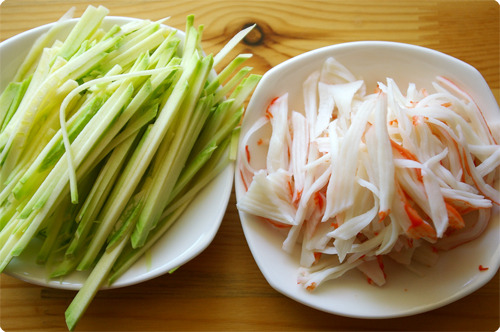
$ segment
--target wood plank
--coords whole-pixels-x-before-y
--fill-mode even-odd
[[[4,40],[21,32],[57,20],[70,6],[75,6],[78,17],[89,4],[106,6],[114,16],[129,16],[156,20],[171,15],[168,24],[183,30],[186,15],[194,13],[198,24],[205,24],[203,46],[208,53],[216,51],[246,24],[257,23],[262,32],[262,39],[260,43],[239,45],[237,51],[253,53],[250,64],[261,74],[289,58],[316,48],[338,43],[361,40],[390,40],[429,47],[456,57],[476,67],[486,79],[496,98],[500,101],[499,56],[500,11],[497,2],[484,0],[432,1],[399,0],[315,1],[122,1],[5,0],[0,7],[0,40]],[[460,300],[430,312],[404,318],[373,320],[357,319],[328,314],[305,306],[277,293],[264,279],[249,251],[240,225],[233,191],[221,228],[212,244],[200,255],[173,273],[130,287],[99,292],[77,328],[81,331],[248,330],[432,330],[492,331],[499,329],[499,274],[476,292]],[[5,331],[65,331],[64,312],[76,292],[34,286],[3,274],[0,278],[0,326]]]

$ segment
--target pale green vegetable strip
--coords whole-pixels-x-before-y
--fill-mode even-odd
[[[86,70],[92,66],[93,60],[97,57],[102,59],[102,52],[116,44],[116,40],[112,38],[97,44],[86,52],[75,58],[73,58],[64,66],[52,73],[26,103],[24,99],[19,108],[22,108],[22,120],[18,124],[18,128],[16,128],[14,133],[10,132],[10,136],[5,147],[0,156],[0,162],[3,162],[2,173],[12,171],[13,166],[18,159],[25,145],[26,139],[37,115],[36,113],[40,106],[40,99],[45,98],[51,98],[53,89],[60,84],[61,80],[70,78],[71,74],[82,68]],[[78,68],[76,71],[74,68]]]
[[[56,24],[51,27],[49,31],[38,38],[29,52],[25,58],[23,62],[17,71],[13,81],[17,82],[25,79],[28,74],[32,69],[44,48],[49,46],[48,44],[53,40],[56,34],[60,32],[66,21],[72,18],[75,10],[75,8],[73,7],[65,13],[57,22]]]
[[[219,147],[213,142],[197,155],[192,162],[191,162],[183,169],[167,202],[167,204],[170,203],[189,182],[210,158],[215,150]]]
[[[62,195],[66,186],[66,181],[61,177],[51,192],[53,193],[48,198],[47,202],[36,214],[34,213],[30,215],[25,219],[20,220],[18,229],[12,235],[11,233],[9,241],[13,242],[7,245],[0,250],[0,271],[3,271],[6,266],[14,256],[18,256],[24,249],[35,234],[39,227],[46,217],[50,215],[56,208],[56,202],[61,200]]]
[[[80,249],[84,242],[100,209],[104,203],[118,175],[118,171],[122,166],[125,161],[125,156],[129,151],[137,135],[130,137],[116,148],[102,169],[92,188],[92,189],[77,216],[76,220],[79,224],[74,237],[70,243],[65,255],[74,255],[76,251]]]
[[[106,129],[107,124],[106,117],[109,120],[115,117],[117,112],[122,108],[129,99],[133,91],[131,85],[123,85],[119,90],[115,91],[112,97],[106,101],[102,108],[107,108],[110,112],[102,112],[106,116],[99,117],[100,112],[94,116],[89,123],[75,140],[72,146],[79,146],[78,151],[75,151],[73,160],[77,166],[81,163],[88,154],[91,148],[96,142],[89,138],[90,134],[85,135],[86,132],[100,132]],[[65,158],[64,164],[61,158],[52,170],[30,201],[31,201],[23,211],[23,215],[30,214],[32,210],[38,208],[43,205],[48,195],[50,195],[53,184],[52,179],[62,178],[63,168],[69,179],[71,170],[68,164],[69,158]],[[75,199],[72,196],[72,201]]]
[[[205,149],[208,145],[213,143],[213,138],[217,131],[222,125],[224,118],[234,102],[234,99],[229,99],[225,101],[220,103],[212,110],[202,131],[197,139],[196,145],[191,153],[190,161],[197,156],[196,155]]]
[[[151,133],[152,124],[150,125],[142,137],[127,166],[123,171],[124,176],[119,176],[116,184],[108,198],[108,202],[116,202],[119,204],[112,204],[106,203],[103,210],[102,214],[99,218],[101,222],[95,235],[92,239],[84,255],[77,268],[79,270],[87,270],[96,258],[113,226],[115,221],[118,219],[128,200],[131,196],[130,191],[123,190],[121,189],[127,185],[125,179],[130,176],[133,171],[129,165],[137,161],[140,149],[145,143],[147,138]],[[134,188],[138,184],[134,184]]]
[[[86,280],[84,284],[75,297],[65,312],[66,322],[69,330],[73,330],[92,300],[109,273],[114,263],[127,243],[128,243],[128,237],[126,236],[115,246],[110,250],[105,252],[99,260]]]
[[[20,103],[26,92],[31,80],[32,79],[28,78],[21,82],[12,82],[8,85],[7,89],[3,92],[0,98],[0,118],[1,116],[0,123],[1,123],[0,132],[2,132],[7,125],[19,106]]]
[[[4,256],[0,257],[2,260],[0,263],[0,272],[6,266],[12,257],[19,255],[24,249],[39,227],[45,217],[53,211],[56,207],[55,202],[59,199],[65,188],[66,181],[69,177],[69,173],[67,159],[61,159],[52,170],[47,178],[31,199],[27,206],[24,207],[21,213],[22,218],[31,217],[31,214],[35,216],[32,222],[29,224],[13,250]],[[127,94],[130,95],[131,91],[130,87],[124,87],[124,93],[116,93],[117,97],[122,99],[122,103],[127,100]],[[87,149],[81,149],[76,155],[77,164],[80,164],[84,156],[88,153]],[[111,102],[110,108],[120,110],[121,106],[118,98],[115,103]],[[91,146],[93,143],[86,141],[87,145]],[[37,213],[31,213],[37,209]]]
[[[242,127],[238,126],[232,131],[230,144],[229,159],[232,161],[236,161],[237,157],[238,149],[238,145],[241,128]]]
[[[158,112],[158,105],[154,105],[148,108],[144,113],[134,119],[130,119],[128,125],[117,135],[113,139],[102,153],[102,155],[107,155],[115,148],[131,136],[135,135],[138,131],[149,123],[157,116]]]
[[[0,253],[2,252],[5,247],[7,242],[14,231],[22,221],[21,219],[15,217],[15,213],[13,219],[12,217],[12,222],[6,223],[6,224],[2,226],[2,232],[0,232],[0,247],[3,249],[0,249]],[[0,258],[4,256],[0,255]]]
[[[197,173],[190,176],[189,181],[185,183],[181,182],[182,178],[176,183],[176,195],[172,194],[169,200],[169,204],[163,212],[161,219],[171,212],[186,201],[196,194],[196,188],[203,188],[207,183],[227,166],[230,160],[226,157],[229,140],[225,139],[212,153],[208,160],[199,160],[199,164],[195,164],[196,161],[192,163],[192,167],[198,169]],[[188,168],[185,172],[189,172]]]
[[[165,39],[168,36],[169,32],[165,32],[165,30],[158,30],[140,42],[135,44],[133,47],[128,48],[125,52],[121,53],[115,58],[111,61],[119,63],[123,66],[128,65],[136,60],[139,55],[142,54],[144,49],[150,49],[154,48],[162,43]]]
[[[81,85],[77,88],[72,91],[65,99],[62,104],[60,110],[60,117],[61,131],[66,151],[67,160],[70,173],[70,181],[72,200],[75,204],[78,200],[76,184],[76,175],[75,168],[73,164],[73,157],[71,154],[71,149],[66,127],[65,116],[65,112],[67,105],[75,95],[93,85],[98,84],[104,82],[109,82],[118,79],[134,78],[135,77],[149,75],[157,73],[161,71],[165,71],[165,69],[161,69],[145,70],[146,71],[135,72],[113,76],[109,76],[94,80]]]
[[[65,40],[59,54],[62,58],[68,59],[79,49],[81,44],[90,36],[97,30],[101,23],[104,18],[109,12],[105,7],[101,6],[97,7],[89,6],[78,21],[74,28],[71,31],[69,35]]]
[[[144,85],[134,98],[127,109],[123,113],[120,119],[124,118],[125,120],[129,118],[134,114],[134,110],[144,101],[146,97],[150,95],[154,87],[161,83],[161,80],[165,77],[165,73],[162,72],[155,77],[153,81],[154,86],[153,87],[149,84]],[[120,121],[117,124],[117,128],[121,128]],[[125,132],[129,126],[127,126],[124,132]],[[95,157],[91,157],[90,160],[91,160]],[[100,159],[101,157],[96,158]],[[102,156],[102,152],[100,155]]]
[[[199,64],[196,70],[196,79],[191,85],[191,89],[182,106],[182,117],[176,128],[181,134],[176,135],[167,156],[162,163],[162,167],[153,182],[153,186],[150,192],[148,192],[148,199],[136,225],[136,229],[132,235],[132,243],[134,247],[141,246],[144,242],[150,230],[154,227],[163,208],[159,207],[162,197],[169,197],[169,193],[164,191],[173,188],[167,183],[175,180],[180,172],[180,168],[185,163],[185,158],[179,158],[178,153],[186,152],[186,157],[192,147],[184,146],[183,141],[188,140],[194,141],[191,137],[197,137],[197,133],[191,132],[187,127],[192,123],[196,124],[199,120],[191,119],[191,114],[197,110],[196,104],[200,96],[203,87],[212,66],[212,57],[205,57]],[[205,111],[205,107],[202,102],[198,113]],[[205,100],[205,103],[209,102]]]
[[[142,246],[151,229],[155,227],[165,206],[169,202],[165,199],[168,198],[182,170],[194,142],[193,137],[197,136],[206,117],[208,107],[210,106],[213,99],[204,97],[200,99],[194,111],[193,117],[189,117],[184,113],[183,123],[178,124],[178,132],[183,135],[176,134],[169,146],[166,156],[158,159],[160,166],[157,173],[152,175],[151,186],[148,192],[148,196],[131,238],[133,247]]]
[[[128,252],[121,256],[113,272],[109,278],[108,283],[111,284],[115,281],[125,272],[155,244],[165,233],[181,215],[198,193],[226,167],[228,163],[228,159],[223,158],[225,148],[215,150],[216,152],[202,172],[198,174],[196,180],[190,188],[178,199],[170,205],[168,209],[163,212],[157,228],[154,233],[150,234],[145,243],[142,247],[135,249],[128,245]]]
[[[240,83],[235,89],[232,93],[229,98],[236,100],[232,107],[232,110],[228,111],[228,116],[237,109],[241,107],[245,101],[250,95],[254,89],[261,79],[260,75],[251,74]]]
[[[60,206],[50,218],[51,222],[47,226],[46,237],[37,255],[36,260],[38,264],[42,264],[46,263],[52,251],[57,249],[64,240],[69,236],[68,231],[72,224],[70,221],[73,215],[75,208],[68,199],[64,199]]]
[[[62,151],[63,147],[59,147],[59,143],[63,143],[60,130],[52,138],[50,142],[45,145],[44,149],[40,152],[35,160],[29,166],[18,183],[12,183],[16,185],[12,190],[13,195],[19,200],[25,197],[41,184],[46,173],[51,170],[59,158],[64,152]],[[73,125],[76,125],[78,121],[87,122],[84,118],[90,117],[91,115],[96,113],[103,103],[103,98],[97,97],[80,109],[70,121],[71,129],[73,129]],[[5,188],[2,194],[9,194],[9,188]],[[70,136],[74,136],[72,132]]]
[[[245,38],[248,33],[255,27],[255,24],[242,30],[237,33],[219,52],[214,58],[214,66],[217,66],[220,61],[244,38]]]
[[[212,80],[209,85],[206,89],[207,93],[214,93],[225,81],[241,64],[253,56],[250,54],[239,54],[217,75],[216,79]]]
[[[125,204],[131,196],[133,188],[135,188],[139,182],[153,156],[171,121],[173,116],[181,104],[188,91],[188,77],[193,73],[188,71],[183,71],[165,108],[160,113],[159,117],[152,127],[150,132],[146,137],[146,141],[136,150],[137,154],[129,163],[121,176],[118,180],[118,184],[112,194],[112,201],[118,201],[113,204],[107,204],[103,213],[102,221],[100,225],[98,233],[93,239],[86,254],[79,265],[78,269],[86,269],[92,264],[110,232],[113,225],[123,209]]]
[[[159,238],[163,235],[165,231],[169,229],[172,225],[180,216],[189,205],[190,201],[186,201],[183,205],[178,208],[171,214],[164,218],[162,225],[153,235],[153,238],[149,239],[148,240],[145,245],[137,249],[133,249],[130,247],[133,251],[127,256],[123,256],[127,259],[120,264],[118,269],[112,273],[108,280],[108,284],[111,284],[130,268],[138,259],[142,257]]]
[[[225,84],[222,88],[218,90],[215,96],[215,101],[217,102],[223,99],[225,95],[226,95],[246,76],[252,69],[252,67],[244,67]]]

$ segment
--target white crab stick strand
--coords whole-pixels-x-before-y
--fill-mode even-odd
[[[267,169],[272,172],[282,169],[288,169],[288,157],[287,134],[289,130],[288,125],[288,94],[284,94],[272,103],[269,108],[269,111],[272,115],[271,120],[272,130],[267,157]]]
[[[368,120],[368,116],[372,110],[370,102],[365,102],[360,107],[359,111],[353,116],[351,125],[343,137],[337,156],[332,154],[332,170],[330,180],[327,188],[326,207],[325,214],[322,220],[325,221],[339,213],[349,208],[352,204],[354,200],[354,187],[356,167],[358,162],[359,147],[364,130]]]

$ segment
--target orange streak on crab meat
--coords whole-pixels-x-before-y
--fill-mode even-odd
[[[320,192],[315,192],[314,196],[314,200],[315,202],[318,206],[320,210],[323,209],[324,204],[324,200]]]
[[[243,172],[240,168],[240,176],[245,189],[245,192],[249,191],[248,190],[248,186],[245,180],[243,173]]]
[[[318,285],[314,282],[313,282],[308,286],[305,288],[309,291],[313,291],[317,286]]]
[[[261,218],[264,220],[274,226],[278,228],[291,228],[292,226],[288,224],[284,224],[280,222],[267,218]]]
[[[378,213],[379,217],[379,222],[382,222],[390,213],[390,209],[386,211],[381,211]]]
[[[404,202],[404,208],[406,213],[410,219],[411,225],[407,230],[407,232],[411,237],[416,239],[428,237],[426,238],[437,239],[437,234],[434,228],[430,225],[424,220],[422,218],[416,210],[407,202]]]
[[[271,112],[270,113],[270,108],[276,101],[279,97],[275,97],[270,103],[267,108],[266,111],[266,117],[269,119],[273,118],[273,116]]]
[[[247,144],[245,147],[246,157],[248,162],[250,163],[251,158],[250,154],[249,147]]]
[[[472,205],[468,202],[464,200],[446,198],[446,203],[452,206],[460,215],[464,215],[473,211],[481,209]]]
[[[414,154],[408,150],[391,139],[390,141],[391,145],[394,149],[400,153],[403,158],[415,161],[419,161],[418,160]],[[423,183],[423,178],[420,169],[416,168],[415,170],[417,174],[418,180]]]
[[[314,252],[313,254],[315,259],[315,263],[317,263],[320,259],[322,255],[322,253],[320,252]]]
[[[465,227],[465,223],[460,213],[450,204],[445,202],[446,208],[448,213],[449,225],[449,226],[453,228],[458,229]]]
[[[302,194],[303,190],[298,190],[297,193],[296,197],[294,201],[294,204],[298,204],[299,200],[300,201]]]
[[[378,255],[376,256],[378,264],[383,273],[385,279],[387,277],[385,271],[385,267],[383,261],[383,257],[380,255]]]
[[[292,198],[293,197],[293,193],[294,191],[293,186],[291,182],[292,181],[287,181],[287,183],[289,194]]]

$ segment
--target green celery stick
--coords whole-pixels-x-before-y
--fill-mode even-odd
[[[220,89],[219,89],[215,95],[215,101],[217,102],[221,100],[239,83],[252,69],[252,67],[244,67],[237,73]]]
[[[196,104],[208,75],[211,68],[212,59],[210,56],[205,58],[201,61],[196,81],[192,83],[192,88],[182,107],[183,110],[182,117],[176,129],[177,132],[167,157],[162,160],[162,166],[154,181],[151,190],[148,194],[144,208],[140,216],[132,236],[132,243],[134,247],[141,246],[144,242],[147,235],[157,222],[163,208],[158,206],[162,206],[161,197],[169,197],[165,190],[172,189],[167,183],[176,179],[185,161],[185,158],[181,158],[176,166],[175,164],[178,153],[186,153],[186,159],[191,148],[182,144],[186,137],[188,141],[193,141],[198,133],[191,133],[188,129],[189,123],[197,124],[196,120],[191,118],[192,114],[197,110]],[[212,99],[208,100],[204,99],[205,104],[201,103],[198,113],[203,112],[208,101],[210,106]]]
[[[89,62],[92,67],[94,58],[102,58],[102,51],[109,49],[116,43],[116,39],[109,39],[104,41],[78,57],[72,59],[65,65],[51,74],[27,102],[22,101],[19,109],[23,108],[21,125],[16,133],[11,133],[6,145],[0,156],[0,162],[4,162],[0,173],[4,174],[9,173],[13,168],[24,148],[28,134],[35,120],[40,104],[40,99],[44,99],[51,98],[55,87],[60,85],[61,80],[69,78],[72,73],[79,74],[82,68],[87,69]]]
[[[133,247],[138,247],[142,246],[150,230],[154,228],[165,206],[168,202],[164,199],[170,196],[170,192],[173,188],[176,181],[180,174],[194,142],[194,138],[197,136],[208,113],[207,110],[211,105],[213,98],[202,97],[194,110],[192,117],[186,116],[189,114],[183,114],[183,120],[178,126],[178,130],[175,135],[165,156],[156,159],[160,161],[160,167],[157,168],[157,172],[153,173],[151,179],[151,186],[148,191],[148,195],[146,201],[131,238]]]
[[[220,103],[216,107],[211,110],[209,117],[206,122],[201,132],[191,153],[190,160],[194,158],[210,144],[215,144],[213,141],[213,137],[221,126],[222,126],[225,115],[232,106],[234,99],[229,99]]]
[[[112,228],[122,212],[131,196],[128,192],[121,190],[127,183],[126,178],[132,175],[133,172],[128,165],[129,165],[139,158],[139,154],[141,147],[145,145],[148,136],[150,136],[153,125],[150,124],[142,136],[140,141],[133,153],[127,165],[123,171],[121,176],[118,177],[116,184],[104,206],[100,216],[97,218],[101,221],[99,225],[96,233],[89,244],[85,253],[77,267],[77,270],[85,270],[89,268],[96,258],[106,239],[112,230]],[[118,204],[111,204],[108,202],[115,202]]]
[[[210,158],[215,150],[218,148],[214,141],[210,144],[196,156],[192,162],[188,163],[179,176],[179,178],[175,184],[169,199],[168,198],[167,204],[171,202],[184,188],[200,169]]]
[[[195,62],[192,61],[187,63],[169,98],[169,102],[165,104],[151,130],[142,149],[138,149],[137,156],[133,158],[124,171],[118,182],[112,194],[113,199],[113,203],[107,203],[103,213],[102,221],[97,236],[95,236],[89,246],[89,249],[79,265],[77,269],[87,269],[93,262],[111,230],[114,223],[123,209],[125,204],[131,196],[133,188],[138,184],[160,143],[172,121],[188,92],[188,83],[193,75],[196,77]]]
[[[73,16],[75,8],[71,8],[45,33],[37,39],[26,56],[21,65],[18,69],[14,78],[13,79],[14,82],[18,82],[25,79],[34,71],[33,67],[37,66],[37,61],[42,53],[43,49],[49,47],[54,41],[55,36],[59,33],[66,24],[67,20],[71,19]]]
[[[212,80],[209,85],[206,89],[208,93],[214,93],[220,86],[220,85],[224,83],[241,64],[253,56],[250,54],[239,54],[217,75],[216,79]]]
[[[66,59],[70,59],[73,55],[80,47],[80,45],[94,33],[100,25],[104,17],[110,12],[105,7],[101,6],[97,8],[89,5],[83,14],[64,42],[58,55]]]
[[[59,133],[52,137],[51,141],[45,145],[44,149],[39,153],[37,158],[30,165],[14,188],[10,189],[6,188],[6,190],[11,190],[12,194],[19,200],[25,197],[39,186],[48,172],[52,169],[63,153],[61,134]],[[88,123],[89,117],[90,115],[94,114],[103,103],[103,97],[97,97],[83,107],[69,122],[72,133],[72,138],[74,133],[78,133],[78,131],[82,129],[77,125]]]
[[[229,160],[236,161],[237,157],[238,147],[239,137],[240,133],[242,127],[238,126],[232,131],[231,135],[230,144]]]
[[[139,248],[134,249],[130,246],[125,248],[129,249],[127,250],[123,256],[119,256],[120,261],[117,262],[112,268],[114,269],[109,272],[112,272],[107,281],[108,284],[112,284],[114,282],[124,273],[141,257],[148,251],[151,247],[170,227],[180,216],[185,209],[189,206],[190,201],[187,201],[175,211],[164,218],[163,219],[161,225],[152,236],[152,238],[147,240],[146,244]]]
[[[145,191],[140,191],[131,198],[128,203],[121,215],[118,219],[114,226],[114,231],[110,235],[107,244],[106,250],[111,250],[126,237],[130,236],[130,232],[133,230],[134,224],[143,206],[144,200]]]
[[[2,94],[0,98],[0,122],[1,126],[0,128],[0,132],[2,132],[10,121],[13,115],[17,110],[21,101],[24,96],[29,85],[32,77],[29,77],[21,82],[11,82],[7,87]]]
[[[77,323],[84,313],[97,292],[106,279],[114,263],[127,243],[128,243],[129,236],[124,236],[112,249],[106,250],[97,263],[69,306],[66,311],[65,314],[67,326],[70,331],[74,330]]]
[[[150,234],[142,247],[134,249],[129,245],[113,266],[113,270],[108,280],[108,284],[112,284],[115,281],[126,271],[156,243],[182,214],[199,192],[227,166],[228,160],[223,158],[224,152],[224,148],[217,150],[207,165],[196,177],[196,179],[186,192],[163,212],[155,232]],[[227,146],[225,143],[221,146]]]
[[[222,61],[233,48],[256,26],[254,25],[249,27],[248,27],[240,31],[234,36],[231,39],[219,52],[214,58],[214,66],[218,65],[220,61]]]
[[[96,218],[100,210],[104,204],[121,169],[126,160],[126,156],[133,145],[136,137],[139,133],[137,131],[136,135],[130,137],[117,147],[112,153],[102,169],[85,201],[77,215],[76,219],[79,224],[74,237],[71,241],[65,255],[74,255],[84,244]]]

